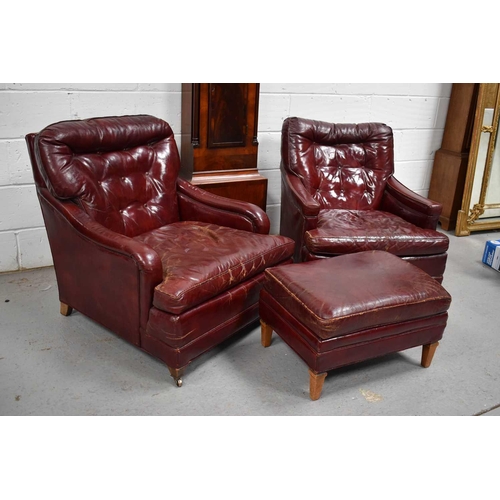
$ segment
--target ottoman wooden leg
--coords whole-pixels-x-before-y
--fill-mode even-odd
[[[326,371],[325,373],[318,374],[309,369],[310,381],[310,397],[312,400],[316,400],[320,397],[325,379],[327,375]]]
[[[264,347],[269,347],[271,344],[271,339],[273,330],[271,326],[265,323],[264,321],[260,320],[261,326],[261,342]]]
[[[425,345],[423,346],[421,362],[421,366],[425,368],[427,368],[430,366],[436,349],[440,342],[436,342],[431,344]]]

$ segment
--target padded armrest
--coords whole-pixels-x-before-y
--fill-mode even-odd
[[[392,176],[388,180],[381,204],[380,209],[397,215],[408,221],[420,227],[425,228],[436,229],[438,220],[442,210],[442,204],[432,201],[412,191],[405,186]]]
[[[38,194],[51,247],[57,279],[60,300],[113,331],[134,344],[141,345],[141,332],[145,332],[153,299],[154,289],[163,279],[162,263],[158,254],[148,245],[115,232],[94,221],[79,207],[71,202],[58,200],[45,188],[37,187]]]
[[[298,209],[299,208],[303,215],[313,217],[318,215],[321,207],[319,203],[308,193],[299,178],[282,170],[284,178],[288,184],[290,191],[294,198]]]
[[[177,184],[177,190],[179,205],[179,211],[181,220],[187,220],[205,222],[268,235],[270,227],[270,222],[266,213],[259,207],[250,203],[235,200],[215,195],[197,187],[178,177]]]
[[[302,259],[301,255],[304,244],[304,236],[306,231],[317,228],[318,216],[321,206],[307,191],[299,178],[292,174],[287,173],[281,164],[282,184],[281,199],[280,234],[295,240],[294,260],[299,263]]]
[[[75,229],[91,243],[101,246],[134,259],[139,269],[143,272],[156,275],[158,284],[162,281],[162,265],[161,260],[157,253],[150,247],[142,243],[108,229],[92,219],[78,206],[70,202],[62,202],[52,197],[52,196],[46,188],[39,188],[39,194],[47,203],[51,205],[67,219]]]

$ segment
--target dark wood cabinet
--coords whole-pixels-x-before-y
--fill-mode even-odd
[[[474,119],[478,95],[479,83],[454,83],[452,89],[441,148],[435,154],[428,198],[443,204],[442,214],[439,221],[444,230],[453,230],[456,225],[458,213],[461,207],[470,152]]]
[[[245,83],[184,83],[182,87],[181,176],[208,191],[218,195],[253,203],[266,210],[267,179],[259,174],[257,168],[258,141],[257,137],[259,98],[259,84]]]

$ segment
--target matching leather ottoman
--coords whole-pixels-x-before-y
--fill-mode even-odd
[[[320,397],[324,380],[329,370],[421,345],[423,349],[421,365],[428,368],[445,328],[451,297],[438,282],[416,266],[384,251],[368,251],[326,259],[270,268],[265,271],[265,283],[260,295],[259,306],[262,330],[262,345],[267,348],[270,344],[273,329],[309,366],[310,380],[310,396],[314,401]]]

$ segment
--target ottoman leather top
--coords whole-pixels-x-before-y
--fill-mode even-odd
[[[345,335],[365,329],[433,316],[447,311],[451,302],[451,297],[439,283],[414,265],[384,251],[368,251],[331,258],[270,268],[265,271],[266,279],[264,287],[271,295],[299,321],[324,340]]]

